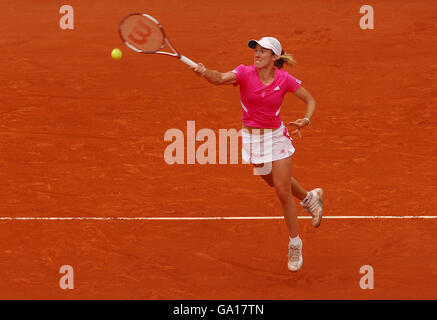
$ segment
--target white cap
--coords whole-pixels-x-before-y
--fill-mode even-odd
[[[279,58],[281,55],[282,51],[282,47],[280,43],[276,38],[272,37],[264,37],[259,40],[251,40],[248,42],[248,46],[253,49],[255,49],[257,44],[264,48],[271,49]]]

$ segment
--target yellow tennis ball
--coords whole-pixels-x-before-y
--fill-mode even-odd
[[[120,49],[116,48],[112,50],[111,55],[114,60],[118,60],[122,58],[122,53]]]

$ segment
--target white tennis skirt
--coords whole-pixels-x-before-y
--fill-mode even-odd
[[[295,150],[292,144],[292,140],[285,125],[282,123],[280,128],[274,129],[263,129],[265,133],[261,134],[251,133],[243,128],[242,133],[242,160],[247,163],[259,164],[271,162],[283,159],[289,157],[294,154]]]

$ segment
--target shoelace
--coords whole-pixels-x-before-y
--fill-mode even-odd
[[[310,212],[313,213],[314,211],[321,203],[320,199],[314,201],[311,203],[310,201],[309,208]]]
[[[316,200],[314,199],[313,198],[313,194],[311,193],[309,198],[307,199],[306,203],[302,202],[301,201],[302,209],[301,214],[306,210],[312,215],[315,209],[321,204],[321,200],[320,198]]]
[[[289,255],[291,260],[294,261],[298,261],[301,254],[302,247],[300,246],[289,246]]]

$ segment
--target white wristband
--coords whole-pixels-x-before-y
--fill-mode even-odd
[[[308,126],[310,124],[310,120],[309,119],[305,117],[305,118],[303,119],[308,121]]]

